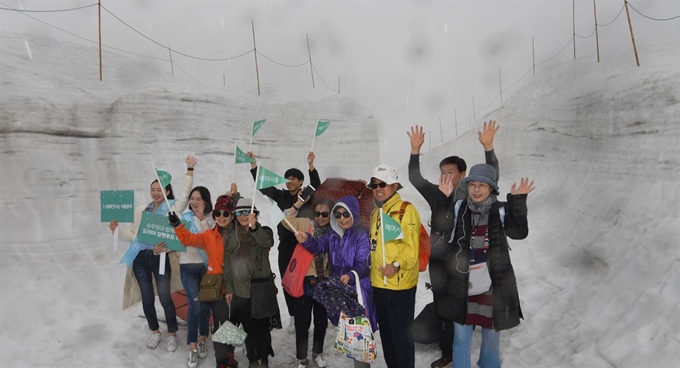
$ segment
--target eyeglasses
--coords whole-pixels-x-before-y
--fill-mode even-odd
[[[340,219],[341,217],[348,218],[349,218],[351,214],[349,212],[345,211],[346,212],[336,212],[335,211],[334,216],[336,219]]]
[[[315,217],[319,217],[328,218],[329,216],[329,212],[327,211],[322,212],[316,211],[315,210],[314,215]]]
[[[367,187],[372,190],[374,190],[379,187],[380,188],[385,188],[388,184],[385,182],[382,182],[378,183],[369,183]]]
[[[234,212],[235,216],[239,217],[242,216],[249,216],[251,212],[250,210],[239,210]]]
[[[231,216],[231,212],[222,210],[214,210],[212,213],[212,214],[215,218],[222,217],[227,217]]]

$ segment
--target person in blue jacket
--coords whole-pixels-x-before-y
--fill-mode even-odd
[[[345,196],[340,199],[332,209],[331,228],[322,238],[314,239],[309,233],[298,232],[296,236],[297,241],[314,254],[329,252],[330,277],[339,277],[343,283],[355,286],[355,280],[351,271],[356,271],[360,280],[360,287],[373,332],[378,330],[375,314],[375,307],[373,303],[373,293],[369,276],[369,265],[370,245],[367,230],[359,224],[360,211],[359,202],[355,196]],[[339,314],[329,315],[331,323],[338,325]],[[369,364],[354,360],[354,367],[369,367]]]

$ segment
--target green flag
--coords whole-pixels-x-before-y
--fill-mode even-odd
[[[328,120],[319,120],[317,124],[316,132],[315,136],[317,137],[323,134],[329,126],[330,125],[330,121]]]
[[[398,239],[402,239],[403,235],[402,230],[400,225],[397,221],[387,214],[382,214],[382,224],[384,235],[383,241],[385,242]]]
[[[289,181],[285,178],[280,176],[268,170],[261,166],[259,168],[259,174],[257,179],[257,183],[256,185],[257,189],[262,189],[270,187],[287,182]]]
[[[268,197],[267,198],[272,206],[270,213],[270,225],[275,226],[279,224],[285,217],[285,215],[280,209],[275,201]]]
[[[255,121],[253,124],[253,128],[252,135],[250,136],[254,136],[264,123],[265,123],[266,119],[262,119],[262,120]]]
[[[156,169],[156,172],[162,188],[164,188],[171,183],[172,178],[170,174],[166,171],[162,169]]]
[[[254,161],[256,160],[250,157],[237,146],[236,145],[235,164],[248,163],[256,162]]]

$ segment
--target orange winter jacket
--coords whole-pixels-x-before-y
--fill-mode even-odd
[[[181,243],[186,246],[192,246],[200,248],[204,250],[208,257],[208,274],[222,274],[223,272],[224,247],[222,237],[219,232],[219,229],[217,225],[213,228],[198,234],[194,234],[187,230],[183,224],[182,224],[174,229]]]

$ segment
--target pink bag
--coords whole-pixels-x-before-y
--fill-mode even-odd
[[[301,297],[304,293],[304,280],[308,269],[314,257],[314,255],[299,244],[296,247],[282,279],[282,286],[288,294],[294,297]]]

